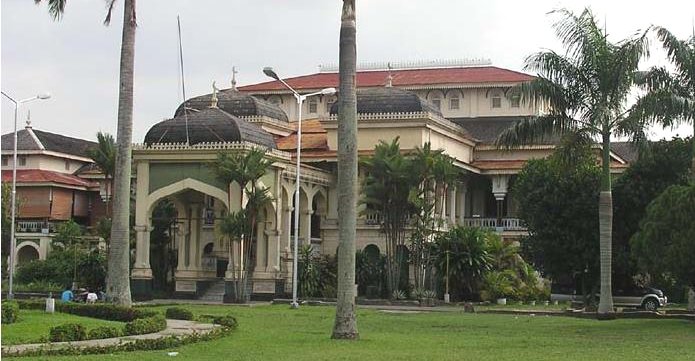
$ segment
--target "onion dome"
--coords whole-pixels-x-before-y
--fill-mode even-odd
[[[233,88],[230,88],[216,93],[217,99],[217,106],[222,110],[234,116],[240,117],[253,116],[265,116],[279,121],[288,122],[287,114],[280,108],[277,105],[250,95],[242,93]],[[187,109],[192,109],[203,110],[209,107],[213,99],[213,94],[208,94],[192,98],[186,101],[185,105]],[[175,111],[175,116],[183,115],[183,103]]]
[[[357,89],[357,114],[393,113],[430,112],[441,116],[441,112],[431,103],[421,98],[415,93],[402,89],[391,87],[381,87],[379,88]],[[338,114],[338,101],[330,108],[330,114]]]
[[[186,143],[187,139],[190,145],[208,142],[248,142],[269,148],[276,148],[273,136],[259,126],[245,121],[217,107],[210,106],[208,101],[208,106],[201,110],[188,110],[187,118],[183,112],[171,119],[165,120],[156,124],[150,128],[145,137],[145,143],[149,145],[157,143]]]

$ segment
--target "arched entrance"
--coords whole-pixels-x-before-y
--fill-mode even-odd
[[[17,254],[17,264],[21,265],[39,259],[39,252],[37,248],[30,244],[26,244],[18,249]]]

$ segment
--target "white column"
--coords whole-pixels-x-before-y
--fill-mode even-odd
[[[188,252],[189,256],[189,268],[199,270],[201,262],[200,255],[200,247],[199,243],[200,235],[200,223],[201,211],[200,204],[195,203],[190,205],[191,212],[190,225],[189,244],[189,248]]]
[[[452,185],[450,185],[448,191],[449,195],[448,193],[447,205],[449,209],[449,224],[453,226],[454,225],[456,224],[456,186]]]
[[[459,223],[460,225],[464,225],[465,214],[466,208],[466,199],[468,188],[467,190],[468,185],[467,182],[461,182],[459,185],[458,189],[459,191],[458,195],[459,201]]]
[[[149,261],[150,245],[150,234],[151,228],[147,225],[137,225],[133,227],[136,232],[136,258],[133,270],[133,276],[146,277],[151,277],[152,275]]]
[[[509,175],[492,175],[492,191],[495,198],[497,202],[497,226],[498,230],[502,230],[502,221],[503,215],[502,215],[504,204],[504,200],[506,196],[508,188]]]
[[[256,251],[255,270],[259,271],[263,269],[267,266],[267,237],[265,231],[266,221],[261,221],[257,223],[256,230]]]

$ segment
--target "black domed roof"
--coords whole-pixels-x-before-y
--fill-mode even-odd
[[[227,89],[217,92],[217,106],[221,109],[230,114],[238,117],[251,116],[266,116],[281,121],[287,122],[288,118],[286,113],[276,105],[253,96],[241,93],[233,89]],[[190,109],[204,110],[209,107],[212,101],[212,94],[208,94],[192,98],[186,101],[186,107]],[[183,103],[175,111],[175,116],[183,114]]]
[[[190,145],[206,142],[236,142],[245,141],[253,143],[269,148],[275,148],[276,146],[272,135],[255,124],[249,123],[216,107],[209,107],[202,110],[188,110],[187,118],[182,114],[171,119],[165,120],[156,124],[150,128],[145,137],[145,143],[149,145],[155,143],[186,143],[186,121],[188,124],[188,137]]]
[[[382,88],[357,89],[357,113],[361,114],[378,113],[399,113],[422,112],[429,112],[441,115],[440,110],[436,108],[433,104],[421,98],[415,93],[402,89],[391,87],[380,87]],[[339,105],[337,101],[330,109],[330,114],[337,114]]]

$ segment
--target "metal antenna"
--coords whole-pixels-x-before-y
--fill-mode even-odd
[[[187,101],[185,89],[185,81],[184,70],[183,53],[182,46],[181,27],[180,18],[178,14],[177,17],[178,31],[179,49],[180,67],[181,77],[181,81],[183,101],[183,110],[185,123],[186,137],[186,146],[190,145],[189,132],[189,128],[188,123],[186,101]]]

